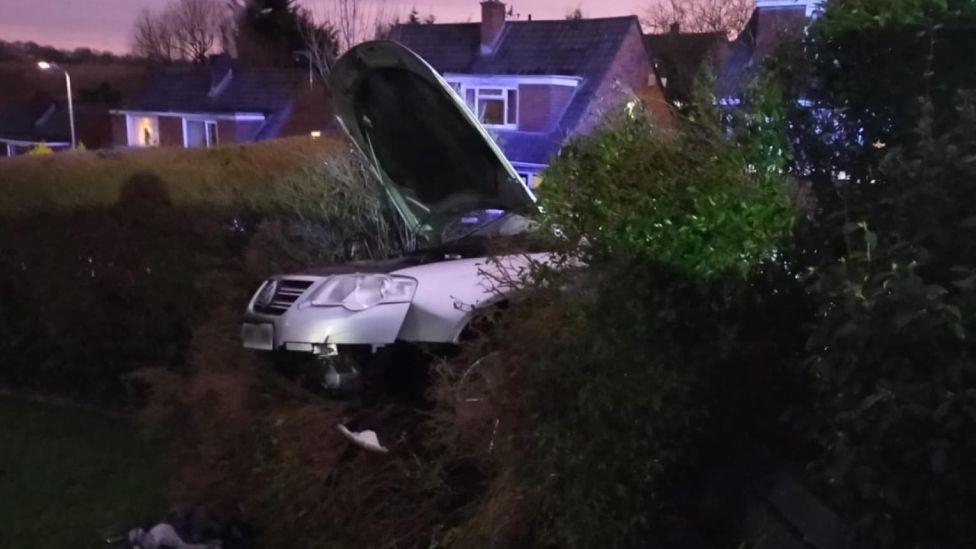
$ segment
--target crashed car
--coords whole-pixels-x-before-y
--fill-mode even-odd
[[[396,343],[456,345],[478,313],[505,300],[510,289],[497,283],[503,277],[521,276],[532,262],[546,260],[546,254],[516,253],[489,258],[488,244],[497,237],[508,237],[531,230],[529,216],[537,210],[535,198],[488,134],[448,84],[419,56],[395,42],[375,41],[354,47],[337,62],[330,81],[339,122],[371,165],[388,200],[418,243],[415,251],[393,259],[350,263],[273,276],[262,284],[248,304],[242,331],[243,346],[252,350],[303,353],[317,357],[323,373],[321,383],[334,391],[358,382],[360,369],[380,350]]]

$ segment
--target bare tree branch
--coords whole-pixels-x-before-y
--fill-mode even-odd
[[[755,5],[754,0],[657,0],[646,11],[643,20],[645,26],[656,32],[666,32],[674,28],[689,32],[723,32],[735,34],[742,30],[749,19]]]
[[[214,48],[220,35],[222,26],[228,14],[217,0],[178,0],[166,10],[172,18],[178,42],[185,59],[197,62],[203,62]]]
[[[133,34],[133,53],[158,62],[170,62],[180,60],[203,62],[214,49],[228,18],[228,12],[218,0],[175,0],[160,12],[155,12],[146,8],[137,18]]]
[[[324,14],[325,20],[330,22],[336,32],[340,53],[345,51],[360,43],[371,39],[384,38],[388,36],[391,29],[398,19],[388,0],[327,0],[324,9],[315,10]]]
[[[331,22],[326,22],[319,24],[315,23],[314,17],[310,10],[304,8],[299,14],[299,29],[305,48],[305,53],[313,69],[323,81],[327,81],[330,75],[335,60],[338,55],[339,45],[338,32]]]
[[[171,24],[164,16],[147,8],[142,11],[136,21],[132,39],[132,51],[134,55],[146,58],[154,62],[170,63],[179,59],[181,53]]]

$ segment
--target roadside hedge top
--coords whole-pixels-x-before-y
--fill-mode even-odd
[[[86,207],[110,205],[117,202],[121,189],[134,177],[155,179],[162,187],[175,205],[272,207],[276,200],[276,186],[271,183],[313,168],[335,154],[344,144],[339,138],[311,141],[306,138],[292,138],[253,144],[189,150],[180,148],[104,151],[76,151],[45,156],[16,157],[0,161],[0,216],[15,216],[47,211],[68,211]]]

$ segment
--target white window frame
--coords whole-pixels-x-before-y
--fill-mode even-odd
[[[207,147],[211,147],[219,145],[219,128],[217,120],[206,120],[204,126],[205,134],[207,145]],[[214,128],[213,139],[211,139],[210,127],[212,127]]]
[[[193,116],[184,116],[181,120],[182,125],[183,143],[183,148],[191,148],[188,141],[188,122],[202,122],[204,126],[204,147],[209,148],[220,144],[216,142],[211,142],[211,137],[209,131],[209,126],[214,126],[217,130],[219,143],[219,128],[217,119],[212,118]]]
[[[478,114],[478,102],[482,90],[503,90],[506,124],[486,124],[482,122],[484,127],[495,129],[518,129],[520,117],[520,85],[550,85],[577,88],[582,82],[582,78],[574,76],[550,75],[485,75],[450,73],[445,73],[444,78],[450,87],[459,95],[461,100],[472,112],[477,120],[481,120]],[[515,90],[515,121],[508,120],[508,90]],[[467,103],[467,90],[474,90],[476,103],[472,106]],[[497,95],[489,99],[498,99]]]
[[[518,127],[519,113],[519,93],[518,86],[484,85],[472,86],[461,84],[461,98],[485,128],[514,129]],[[482,120],[480,114],[480,106],[482,101],[501,101],[505,122],[500,124],[487,123]],[[514,110],[515,120],[509,120],[509,98],[510,92],[514,92],[515,102]],[[470,90],[474,95],[474,106],[467,104],[467,95]]]

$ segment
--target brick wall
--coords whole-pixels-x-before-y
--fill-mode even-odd
[[[617,108],[634,94],[647,104],[659,124],[668,125],[671,121],[671,113],[666,107],[663,91],[650,77],[653,69],[643,41],[643,35],[639,27],[635,22],[603,79],[599,84],[594,96],[595,100],[586,113],[575,130],[583,133],[587,132],[602,119],[605,113]]]
[[[519,86],[519,130],[526,131],[549,131],[557,123],[573,96],[575,89],[567,86],[524,84]]]
[[[265,122],[259,121],[226,121],[222,120],[217,123],[218,139],[219,144],[224,144],[245,143],[253,141],[258,131]]]
[[[161,116],[158,118],[160,139],[160,146],[174,146],[183,147],[183,137],[182,118],[169,116]]]
[[[128,133],[126,116],[123,114],[111,114],[111,145],[114,147],[123,147],[128,146]]]

